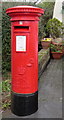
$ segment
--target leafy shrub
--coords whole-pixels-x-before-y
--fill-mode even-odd
[[[49,37],[49,33],[47,31],[46,27],[48,20],[52,18],[53,14],[53,11],[55,2],[47,2],[47,0],[44,1],[46,2],[39,3],[38,7],[42,8],[43,10],[44,8],[44,12],[43,16],[40,17],[39,26],[39,41],[43,38],[45,37]]]
[[[47,24],[46,28],[48,33],[49,33],[49,36],[50,34],[52,38],[58,38],[62,36],[62,25],[63,27],[62,21],[61,23],[58,19],[54,18],[52,19],[50,19]]]

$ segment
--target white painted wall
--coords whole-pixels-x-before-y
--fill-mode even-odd
[[[62,3],[64,0],[56,0],[54,9],[53,18],[56,18],[62,22]]]

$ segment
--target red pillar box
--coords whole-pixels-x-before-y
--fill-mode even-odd
[[[6,12],[11,18],[11,59],[12,63],[11,61],[12,80],[12,96],[11,105],[11,109],[13,113],[20,116],[23,115],[28,115],[34,113],[38,108],[38,24],[39,18],[44,12],[44,10],[43,9],[31,6],[15,6],[17,7],[8,8],[6,11]]]

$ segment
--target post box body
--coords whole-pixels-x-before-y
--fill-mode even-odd
[[[13,113],[20,116],[23,115],[28,115],[34,113],[38,108],[38,24],[39,18],[44,12],[44,10],[43,9],[31,6],[16,6],[18,7],[8,8],[6,11],[6,12],[11,18],[11,63],[12,81],[12,94],[11,105],[11,109]]]
[[[26,94],[30,93],[34,93],[34,92],[38,91],[38,21],[16,21],[17,22],[12,22],[12,38],[11,36],[12,40],[11,42],[12,54],[11,52],[12,56],[11,54],[12,59],[11,57],[12,61],[12,91],[18,93]],[[22,26],[20,23],[22,22]]]

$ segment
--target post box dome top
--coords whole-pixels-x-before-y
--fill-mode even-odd
[[[37,7],[31,6],[25,5],[27,6],[23,5],[21,6],[17,6],[9,8],[6,10],[6,12],[13,20],[13,17],[17,16],[16,17],[24,16],[28,16],[27,17],[31,16],[34,17],[32,16],[36,17],[34,16],[40,17],[42,13],[43,15],[44,13],[44,9],[39,8]],[[24,17],[24,18],[25,18],[26,17]],[[18,18],[17,17],[17,19],[18,19]],[[11,19],[11,21],[12,21],[12,20]]]

